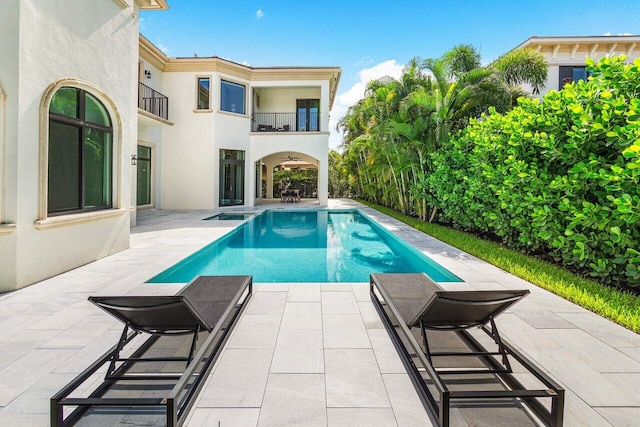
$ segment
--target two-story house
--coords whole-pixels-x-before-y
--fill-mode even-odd
[[[139,10],[167,10],[167,0],[67,0],[53,3],[39,0],[7,0],[0,3],[0,219],[0,292],[17,289],[129,248],[130,227],[135,225],[137,206],[177,209],[211,209],[227,206],[252,206],[263,197],[273,197],[272,173],[282,159],[296,158],[318,168],[318,197],[320,206],[327,203],[329,113],[340,76],[339,67],[249,67],[219,58],[169,58],[139,34]],[[78,285],[94,281],[99,277],[77,277]]]
[[[329,113],[335,97],[341,71],[339,67],[251,67],[217,57],[169,58],[145,38],[140,36],[138,140],[136,201],[139,206],[149,205],[167,209],[210,209],[228,206],[252,206],[263,198],[280,198],[279,194],[274,195],[273,171],[282,161],[291,159],[302,160],[318,168],[318,202],[326,206],[328,198],[328,161]]]

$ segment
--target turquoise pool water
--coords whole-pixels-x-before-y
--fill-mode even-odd
[[[356,210],[321,210],[317,211],[267,211],[253,218],[229,234],[191,255],[148,281],[150,283],[185,283],[200,275],[253,275],[254,282],[262,283],[283,282],[368,282],[370,273],[407,273],[424,272],[436,281],[445,282],[461,281],[458,277],[405,243]]]

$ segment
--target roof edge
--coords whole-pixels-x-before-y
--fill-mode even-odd
[[[587,36],[532,36],[516,47],[516,48],[523,48],[538,43],[538,44],[545,43],[567,43],[583,41],[594,42],[636,42],[640,41],[640,35],[635,35],[627,34],[625,35],[609,35]]]
[[[135,4],[139,7],[140,10],[168,10],[169,8],[168,3],[167,5],[167,0],[134,0]]]

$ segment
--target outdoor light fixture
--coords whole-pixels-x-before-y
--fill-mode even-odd
[[[138,158],[136,154],[132,154],[131,157],[131,165],[137,165]]]

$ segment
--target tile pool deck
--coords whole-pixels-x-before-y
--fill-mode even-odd
[[[310,425],[327,426],[424,426],[433,423],[422,406],[368,295],[368,284],[257,284],[255,293],[191,413],[187,425],[256,426]],[[50,397],[115,342],[121,331],[120,324],[87,302],[89,294],[174,294],[182,285],[147,284],[143,282],[238,225],[236,221],[200,221],[212,211],[148,211],[139,213],[139,225],[132,229],[130,249],[23,289],[0,295],[0,426],[47,426]],[[636,334],[375,211],[351,201],[330,200],[330,208],[356,207],[463,279],[466,283],[443,286],[470,289],[530,288],[532,294],[497,319],[502,333],[566,388],[565,426],[631,426],[640,424],[640,335]],[[301,208],[305,204],[287,204],[286,208]]]

